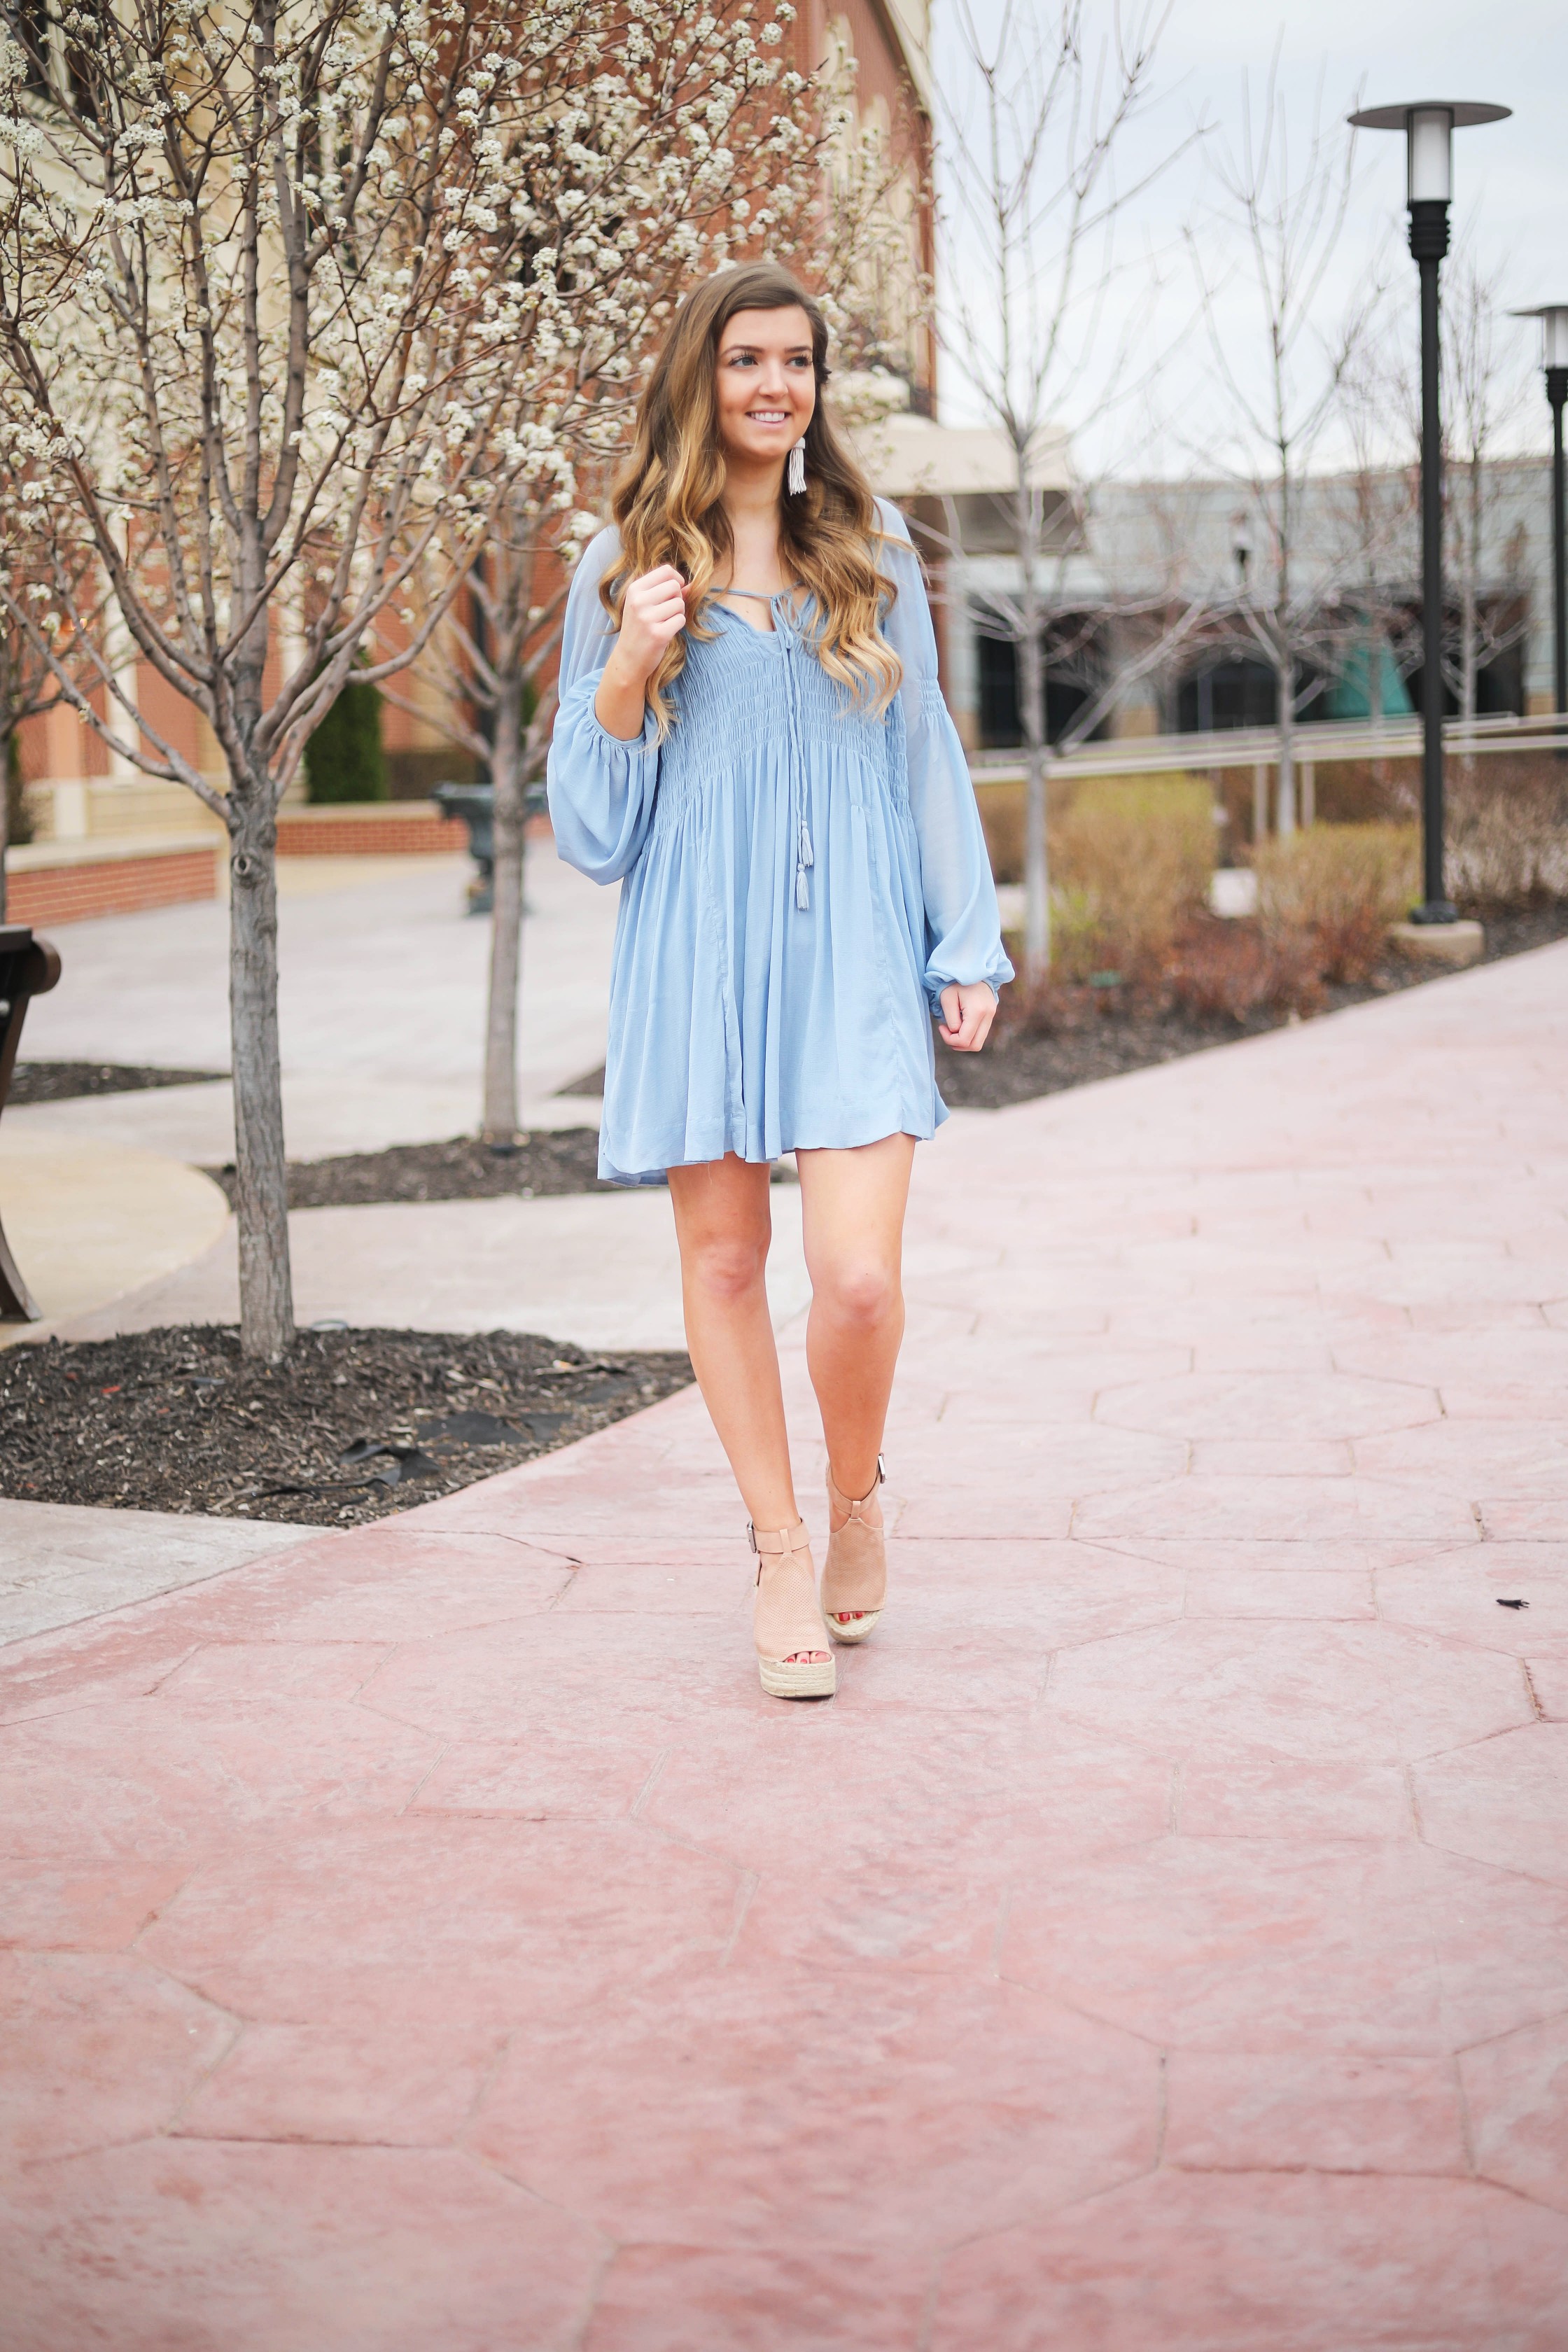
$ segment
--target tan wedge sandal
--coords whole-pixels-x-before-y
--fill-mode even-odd
[[[786,1698],[832,1697],[836,1689],[836,1667],[831,1653],[814,1662],[807,1654],[825,1649],[825,1628],[817,1603],[816,1573],[804,1520],[773,1532],[747,1528],[752,1548],[758,1559],[754,1634],[762,1687],[768,1695]]]
[[[866,1640],[876,1628],[885,1601],[887,1579],[885,1537],[878,1492],[886,1476],[880,1454],[876,1482],[866,1496],[855,1500],[841,1494],[828,1470],[827,1489],[830,1509],[830,1535],[820,1597],[825,1623],[834,1641],[851,1644]]]

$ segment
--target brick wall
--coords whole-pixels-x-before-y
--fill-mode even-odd
[[[215,848],[186,848],[175,852],[94,860],[78,865],[56,865],[13,872],[7,877],[6,919],[37,927],[58,925],[104,915],[142,911],[176,904],[214,898],[217,893]]]
[[[431,803],[385,803],[282,810],[278,824],[278,850],[280,856],[428,854],[460,852],[467,848],[467,829],[459,820],[447,818]]]

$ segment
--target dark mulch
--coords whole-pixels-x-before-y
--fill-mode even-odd
[[[1256,1010],[1244,1018],[1198,1019],[1179,1011],[1142,1006],[1121,989],[1062,991],[1059,1018],[1047,1033],[1009,1024],[1005,1013],[981,1055],[959,1055],[937,1040],[938,1087],[950,1108],[998,1108],[1172,1060],[1248,1035],[1264,1034],[1300,1017],[1283,1010]],[[1568,937],[1568,901],[1552,901],[1535,908],[1486,914],[1486,961],[1494,961]],[[1327,987],[1323,1010],[1336,1010],[1443,977],[1444,966],[1392,953],[1367,982]]]
[[[62,1061],[18,1062],[14,1071],[7,1098],[10,1104],[18,1106],[201,1083],[218,1083],[227,1078],[227,1072]]]
[[[417,1202],[515,1196],[524,1198],[616,1190],[597,1179],[598,1132],[591,1128],[535,1131],[521,1136],[513,1149],[498,1149],[470,1138],[288,1164],[289,1205],[293,1208],[406,1202]],[[237,1186],[233,1165],[206,1171],[234,1202]]]
[[[100,1342],[22,1344],[0,1352],[0,1493],[16,1499],[252,1517],[309,1526],[361,1524],[433,1499],[599,1430],[689,1383],[692,1370],[684,1352],[620,1352],[605,1357],[531,1335],[498,1332],[471,1338],[385,1329],[326,1329],[301,1334],[285,1361],[274,1367],[242,1358],[233,1328],[188,1327],[149,1330]]]

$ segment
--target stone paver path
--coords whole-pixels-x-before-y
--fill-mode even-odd
[[[910,1340],[889,1445],[897,1520],[895,1601],[874,1644],[844,1659],[831,1707],[764,1702],[749,1664],[741,1516],[694,1395],[400,1522],[307,1542],[204,1585],[7,1653],[0,1749],[5,2170],[0,2345],[30,2352],[1558,2352],[1568,2340],[1568,949],[1557,949],[1281,1035],[960,1128],[921,1158],[910,1247]],[[821,1467],[797,1349],[787,1367],[813,1519]]]

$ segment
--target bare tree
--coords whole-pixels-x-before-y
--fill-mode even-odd
[[[690,266],[735,194],[735,145],[748,143],[758,176],[786,175],[803,143],[772,0],[714,0],[697,16],[677,0],[644,0],[607,52],[603,12],[587,0],[521,11],[500,0],[246,0],[204,14],[177,0],[127,0],[111,9],[8,8],[0,45],[0,113],[11,127],[0,167],[0,456],[41,480],[46,509],[79,517],[138,657],[211,728],[226,773],[204,774],[189,730],[153,727],[83,608],[51,533],[39,531],[28,576],[51,591],[47,611],[0,580],[0,605],[87,722],[144,772],[182,782],[224,820],[231,839],[231,998],[243,1347],[276,1358],[293,1337],[277,1002],[276,809],[308,740],[384,614],[399,614],[401,640],[359,674],[372,683],[415,658],[442,621],[496,511],[587,384],[631,373],[619,302],[642,255]],[[64,634],[90,655],[90,691],[54,650]]]
[[[1016,587],[993,601],[990,625],[1016,646],[1026,772],[1026,966],[1037,975],[1049,965],[1050,944],[1047,814],[1047,729],[1044,642],[1051,608],[1046,586],[1058,500],[1040,478],[1048,429],[1083,385],[1113,268],[1112,235],[1118,215],[1180,152],[1184,140],[1132,185],[1119,186],[1111,165],[1123,134],[1152,95],[1157,49],[1169,13],[1163,0],[1125,12],[1112,0],[1098,22],[1082,0],[1008,0],[984,24],[974,0],[958,0],[951,84],[942,91],[946,175],[956,215],[952,253],[942,310],[943,348],[1007,443],[1015,476],[1010,499]]]
[[[1516,330],[1500,313],[1494,289],[1500,273],[1485,269],[1468,240],[1447,271],[1442,353],[1447,379],[1444,400],[1447,446],[1443,473],[1448,545],[1448,573],[1458,594],[1458,629],[1444,625],[1444,673],[1465,719],[1477,716],[1479,674],[1485,666],[1520,641],[1525,630],[1521,610],[1511,598],[1500,610],[1482,595],[1489,573],[1500,569],[1516,581],[1523,566],[1522,535],[1512,548],[1494,547],[1498,500],[1494,464],[1497,447],[1523,413],[1528,380]]]
[[[1368,273],[1343,315],[1325,323],[1328,291],[1355,184],[1353,135],[1324,119],[1321,85],[1299,163],[1279,79],[1278,47],[1256,112],[1249,79],[1243,79],[1240,137],[1217,148],[1213,167],[1218,193],[1204,236],[1189,231],[1190,250],[1208,325],[1217,380],[1227,398],[1239,452],[1235,472],[1251,526],[1250,562],[1237,618],[1275,673],[1279,734],[1277,824],[1281,835],[1296,829],[1295,726],[1304,701],[1320,689],[1322,661],[1343,634],[1339,583],[1302,560],[1309,477],[1325,430],[1339,412],[1344,381],[1382,297],[1381,280]],[[1222,299],[1232,276],[1253,310],[1254,333],[1240,337]],[[1222,276],[1214,257],[1215,243],[1236,254],[1232,271]]]

